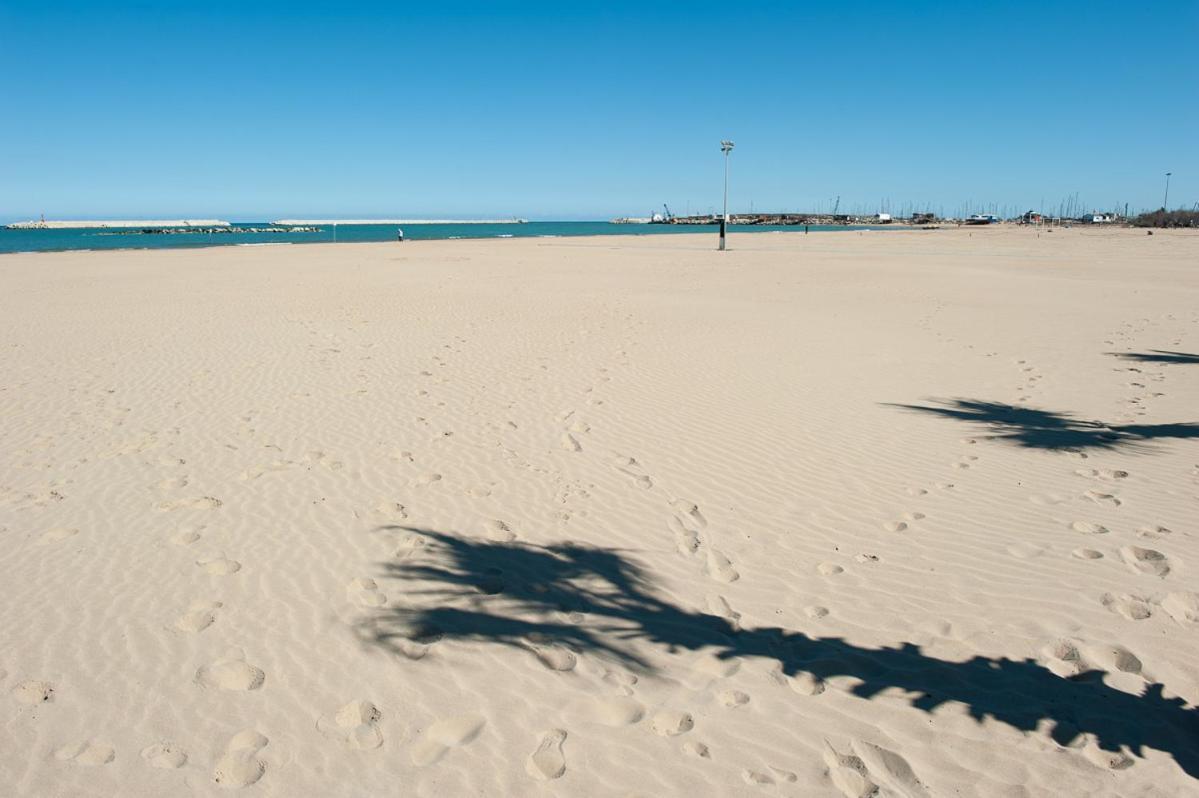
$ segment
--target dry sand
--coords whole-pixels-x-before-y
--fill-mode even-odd
[[[739,237],[718,254],[714,234],[9,255],[0,259],[0,585],[0,791],[5,795],[205,795],[239,787],[258,795],[868,796],[1181,795],[1199,792],[1197,572],[1199,549],[1199,356],[1199,292],[1199,236],[1112,230],[961,230]]]

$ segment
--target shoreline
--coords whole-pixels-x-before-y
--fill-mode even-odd
[[[255,244],[300,244],[305,246],[323,244],[397,243],[390,237],[361,240],[313,240],[310,232],[294,233],[306,237],[291,241],[233,241],[225,239],[218,240],[188,241],[172,236],[169,245],[140,244],[131,241],[129,246],[80,247],[65,246],[18,250],[0,250],[0,257],[13,254],[86,251],[144,251],[166,249],[194,249]],[[453,235],[425,238],[407,236],[404,243],[459,240],[478,241],[490,240],[600,237],[600,238],[623,237],[641,238],[684,235],[715,235],[708,231],[700,232],[690,227],[685,228],[670,226],[665,229],[643,229],[635,231],[619,224],[620,231],[600,233],[592,231],[551,233],[531,232],[527,234]],[[872,231],[888,232],[914,229],[903,226],[862,226],[845,227],[813,227],[810,232],[818,234]],[[744,234],[763,235],[774,233],[805,233],[804,229],[793,226],[781,226],[776,229],[764,229],[760,226],[748,225],[741,227],[730,227],[730,234],[740,235]],[[245,235],[290,235],[289,231],[259,231]],[[181,230],[177,235],[206,235],[201,231],[191,233]],[[149,238],[156,242],[161,239],[155,236]],[[229,231],[222,231],[221,235],[229,235]],[[90,233],[86,235],[104,235],[101,233]],[[607,225],[606,221],[593,224]],[[240,234],[236,229],[231,234]]]
[[[356,241],[298,240],[290,241],[235,242],[230,241],[174,242],[169,246],[138,246],[44,249],[0,251],[0,258],[19,255],[45,255],[81,252],[161,252],[244,247],[297,245],[302,247],[391,246],[399,243],[391,240],[374,240]],[[435,238],[406,238],[402,246],[443,242],[521,241],[528,240],[581,239],[611,242],[615,239],[641,239],[675,238],[716,241],[716,232],[688,230],[679,232],[661,233],[626,232],[597,234],[539,234],[523,236],[503,235],[471,236],[450,236]],[[918,234],[923,237],[935,232],[947,233],[958,232],[989,234],[1001,231],[1020,231],[1035,236],[1047,232],[1027,225],[999,225],[925,228],[905,225],[863,226],[858,227],[811,230],[821,236],[871,232]],[[1125,234],[1142,235],[1145,229],[1128,226],[1091,226],[1077,225],[1071,228],[1055,228],[1053,232],[1068,235],[1072,233],[1098,237]],[[776,234],[805,236],[804,230],[789,225],[786,229],[765,230],[748,224],[744,229],[729,228],[731,234],[760,237]],[[1187,228],[1158,228],[1151,231],[1155,235],[1171,237],[1199,237],[1199,231]],[[730,236],[730,251],[736,248]]]

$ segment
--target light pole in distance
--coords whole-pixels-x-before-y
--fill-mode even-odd
[[[1166,174],[1165,193],[1163,203],[1163,210],[1168,210],[1168,195],[1169,185],[1170,179],[1172,172],[1167,172]]]
[[[725,156],[724,199],[724,208],[720,223],[720,227],[719,250],[724,251],[726,248],[726,230],[729,218],[727,201],[728,199],[728,187],[729,155],[734,147],[734,143],[729,140],[721,140],[721,150]]]

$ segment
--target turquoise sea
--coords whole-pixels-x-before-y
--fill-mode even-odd
[[[119,249],[148,249],[277,243],[300,244],[311,243],[396,241],[397,225],[321,225],[318,232],[247,232],[217,233],[195,232],[164,234],[131,234],[113,229],[0,229],[0,253],[44,251]],[[623,235],[709,234],[716,242],[717,225],[614,224],[598,221],[534,221],[516,224],[424,224],[403,226],[406,240],[438,239]],[[734,225],[729,228],[730,235],[771,232],[803,233],[803,226]],[[865,226],[813,226],[811,232],[854,229],[875,229]],[[235,227],[267,227],[267,222],[232,222]]]

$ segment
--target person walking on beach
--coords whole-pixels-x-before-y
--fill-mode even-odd
[[[397,240],[402,243],[404,240],[404,234],[402,228],[398,228],[397,233]]]

